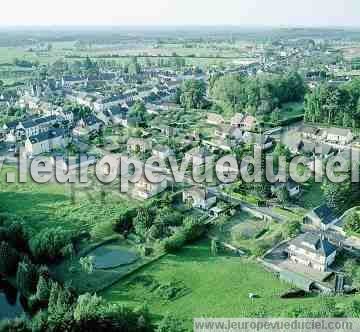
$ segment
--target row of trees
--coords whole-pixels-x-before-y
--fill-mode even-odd
[[[312,92],[308,93],[305,97],[305,121],[315,123],[323,123],[323,124],[340,126],[358,128],[360,127],[360,80],[355,80],[348,83],[337,86],[324,84],[319,86]]]
[[[239,75],[228,75],[213,79],[210,83],[210,92],[212,97],[215,101],[220,111],[229,114],[245,110],[251,114],[266,114],[285,103],[302,101],[306,91],[306,87],[302,78],[297,72],[291,72],[283,75],[259,75],[255,77],[243,77]]]

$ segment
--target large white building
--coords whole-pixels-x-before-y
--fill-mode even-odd
[[[335,260],[336,255],[337,251],[335,246],[329,242],[323,234],[311,233],[306,233],[300,235],[289,243],[288,252],[289,258],[293,263],[301,264],[314,269],[322,272],[327,271],[329,267]]]

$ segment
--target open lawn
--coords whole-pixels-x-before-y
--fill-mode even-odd
[[[272,274],[264,270],[262,266],[250,260],[238,257],[220,256],[214,257],[210,255],[209,242],[205,241],[198,244],[189,246],[176,255],[169,255],[125,279],[102,294],[108,300],[114,303],[121,303],[136,306],[147,304],[152,314],[163,315],[168,312],[180,318],[190,329],[192,317],[247,317],[255,315],[262,316],[280,316],[289,309],[304,308],[315,308],[322,302],[316,297],[309,297],[301,299],[284,300],[278,297],[292,287],[280,281]],[[177,289],[179,295],[172,300],[165,300],[160,290],[169,286],[173,286],[175,294]],[[248,297],[249,293],[256,293],[260,297],[251,301]]]
[[[121,211],[129,207],[134,206],[139,203],[126,197],[109,193],[103,198],[100,192],[93,190],[87,194],[80,189],[75,187],[75,195],[72,195],[69,187],[64,184],[60,184],[56,182],[43,184],[39,184],[28,179],[27,183],[14,183],[10,184],[5,182],[5,173],[17,171],[14,167],[4,167],[0,175],[0,212],[12,213],[22,217],[26,220],[29,227],[35,231],[44,228],[61,226],[65,229],[80,230],[90,231],[94,226],[104,222],[110,222],[118,217]]]

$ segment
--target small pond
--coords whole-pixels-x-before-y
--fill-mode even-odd
[[[0,321],[4,319],[9,319],[14,318],[21,315],[24,311],[20,295],[14,287],[13,287],[7,282],[3,280],[0,280]]]
[[[135,263],[139,258],[137,254],[129,250],[123,249],[118,246],[114,245],[106,245],[97,248],[91,252],[88,256],[94,256],[94,265],[95,269],[110,269]]]

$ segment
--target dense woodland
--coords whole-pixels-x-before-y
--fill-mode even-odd
[[[360,126],[360,80],[357,79],[345,84],[338,86],[329,85],[327,84],[321,85],[315,89],[312,93],[308,93],[305,98],[305,120],[309,122],[348,127],[359,128]]]
[[[211,95],[222,113],[231,114],[237,112],[245,111],[251,114],[255,114],[262,115],[270,112],[285,103],[302,101],[306,90],[304,82],[300,75],[294,71],[283,75],[275,75],[265,74],[254,77],[244,77],[236,75],[223,76],[212,80],[211,85]]]

